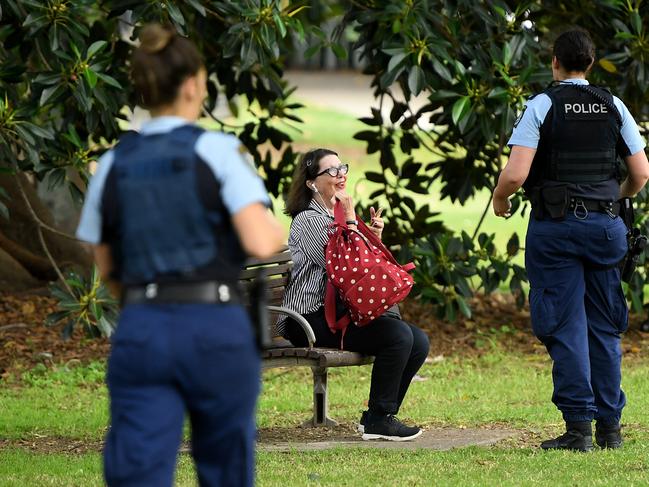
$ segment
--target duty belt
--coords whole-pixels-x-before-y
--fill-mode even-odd
[[[609,202],[598,200],[593,200],[576,197],[571,197],[569,202],[568,209],[573,211],[574,216],[579,219],[585,219],[590,211],[597,212],[606,213],[612,218],[614,218],[620,214],[620,202]]]
[[[237,287],[231,283],[227,283],[215,281],[206,281],[195,283],[150,283],[146,285],[129,287],[124,291],[122,298],[122,305],[144,303],[218,303],[237,304],[241,302],[239,291]]]

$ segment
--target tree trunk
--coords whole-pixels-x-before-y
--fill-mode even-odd
[[[26,271],[24,267],[10,255],[0,247],[0,292],[10,291],[15,292],[25,291],[31,289],[42,286],[42,282],[33,277],[30,273]]]
[[[29,206],[43,223],[56,228],[52,214],[40,200],[33,185],[27,176],[21,173],[17,176],[0,174],[0,187],[7,192],[8,198],[2,202],[8,207],[10,216],[8,220],[0,217],[0,249],[4,254],[0,260],[0,282],[8,283],[9,289],[15,279],[17,288],[30,283],[37,286],[48,280],[55,280],[57,276],[41,243],[38,233],[38,225],[33,216]],[[42,231],[48,250],[59,267],[68,267],[72,266],[83,269],[91,268],[92,260],[90,255],[79,242],[54,233],[43,228]],[[28,206],[19,188],[22,187],[29,202]],[[33,279],[24,279],[25,273]]]

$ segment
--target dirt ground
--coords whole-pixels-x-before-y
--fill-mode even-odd
[[[0,386],[4,378],[15,377],[38,364],[43,364],[49,367],[66,364],[83,363],[108,357],[111,343],[105,339],[88,339],[78,330],[69,341],[61,339],[61,329],[45,327],[44,318],[55,309],[55,303],[44,290],[36,293],[0,294]],[[474,356],[490,352],[494,345],[508,351],[529,354],[545,354],[545,348],[531,335],[528,308],[518,309],[508,295],[495,294],[476,298],[472,302],[473,315],[471,319],[462,317],[455,323],[447,323],[437,318],[433,306],[410,298],[401,306],[404,319],[418,325],[426,331],[431,341],[430,361],[440,356],[458,355]],[[298,442],[306,448],[317,448],[319,444],[357,445],[359,437],[354,423],[342,423],[333,428],[278,427],[261,429],[258,433],[259,448],[292,448]],[[0,448],[19,448],[41,453],[82,453],[101,450],[103,442],[35,435],[17,440],[0,439]],[[435,443],[422,448],[446,449],[444,441],[437,445],[440,436],[448,436],[448,442],[461,446],[472,439],[489,437],[488,428],[505,429],[503,424],[464,432],[442,425],[429,425],[430,436]],[[649,357],[649,333],[639,332],[639,325],[646,317],[633,315],[630,328],[623,340],[623,351],[626,357]],[[496,435],[490,443],[520,448],[538,445],[540,438],[555,432],[519,430],[505,436]]]
[[[81,331],[76,331],[70,340],[62,340],[60,328],[49,328],[44,325],[45,317],[55,309],[55,302],[43,290],[35,293],[0,294],[0,379],[29,369],[39,363],[49,366],[72,363],[83,363],[107,357],[110,350],[109,340],[104,339],[87,339]],[[462,317],[455,323],[447,323],[437,318],[432,305],[409,298],[401,306],[404,319],[419,326],[428,333],[431,343],[431,356],[468,355],[478,355],[488,352],[496,343],[505,350],[524,353],[545,354],[544,348],[531,333],[529,323],[529,312],[527,308],[517,309],[510,296],[499,294],[476,297],[472,302],[473,315],[471,319]],[[649,333],[639,332],[639,325],[646,317],[632,315],[630,328],[623,340],[623,353],[629,356],[649,356]]]

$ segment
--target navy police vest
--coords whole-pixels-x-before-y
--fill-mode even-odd
[[[236,281],[245,257],[236,235],[231,227],[230,218],[220,200],[220,189],[217,182],[212,192],[219,203],[215,208],[206,208],[199,195],[199,174],[212,176],[210,170],[198,167],[205,164],[195,152],[194,146],[203,129],[190,125],[185,125],[166,133],[142,135],[132,131],[123,135],[115,149],[113,166],[119,226],[117,241],[112,245],[118,280],[127,285],[170,281],[175,282],[205,280]]]
[[[617,146],[620,135],[621,117],[608,90],[590,85],[580,85],[569,83],[560,83],[552,86],[544,92],[552,100],[552,106],[540,129],[540,140],[529,175],[524,186],[526,191],[548,184],[566,183],[571,185],[596,186],[609,181],[615,182],[618,175],[618,161]]]

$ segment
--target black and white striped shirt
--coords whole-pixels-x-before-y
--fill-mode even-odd
[[[312,199],[308,209],[296,215],[291,224],[289,235],[288,244],[293,262],[293,266],[290,278],[283,297],[283,306],[298,313],[303,314],[314,312],[324,304],[324,299],[327,279],[325,265],[325,248],[328,241],[328,226],[333,222],[333,218],[322,205]],[[276,331],[279,336],[284,334],[286,317],[280,317],[276,325]]]

